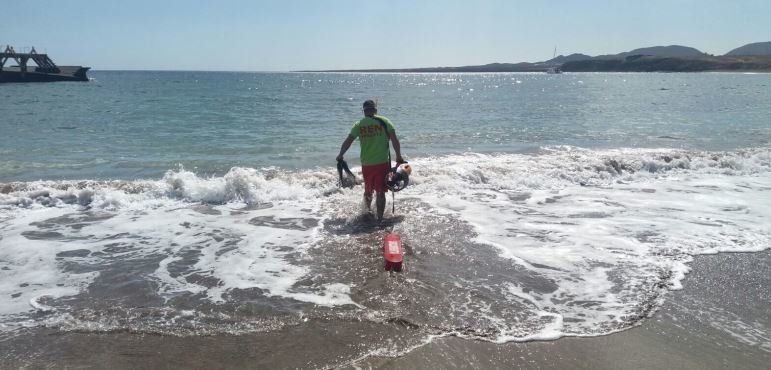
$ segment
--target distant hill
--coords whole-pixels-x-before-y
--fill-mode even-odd
[[[413,68],[306,71],[299,72],[401,72],[424,73],[447,72],[455,73],[462,72],[545,72],[549,69],[559,67],[564,71],[573,72],[614,72],[618,71],[635,72],[687,72],[710,71],[760,71],[771,72],[771,41],[746,45],[733,50],[724,56],[713,56],[702,52],[695,48],[679,45],[659,46],[640,48],[617,54],[602,55],[593,57],[585,54],[576,53],[565,56],[561,55],[547,61],[532,63],[525,62],[517,63],[493,63],[482,65],[451,67],[433,67]]]
[[[668,46],[659,46],[640,48],[629,51],[616,54],[603,55],[595,57],[602,59],[621,59],[630,56],[637,55],[641,55],[663,57],[677,57],[681,58],[688,57],[697,57],[708,56],[704,53],[695,48],[677,45],[670,45]]]
[[[771,41],[767,42],[763,42],[751,43],[732,50],[727,53],[726,56],[771,56]]]
[[[696,57],[705,56],[706,54],[694,48],[677,45],[670,45],[668,46],[659,46],[635,49],[628,52],[619,54],[618,56],[643,55],[663,57]]]
[[[630,51],[616,54],[612,54],[602,55],[594,57],[584,54],[577,53],[566,56],[561,55],[548,61],[539,62],[543,64],[562,64],[570,62],[580,61],[594,59],[622,59],[629,56],[640,55],[662,57],[702,57],[708,55],[695,48],[677,45],[670,45],[668,46],[658,46],[634,49]]]
[[[562,64],[567,62],[583,60],[591,59],[592,57],[585,54],[575,53],[567,56],[560,55],[554,58],[540,63],[545,64]]]
[[[692,72],[715,71],[771,71],[771,57],[761,56],[720,56],[714,57],[710,56],[698,57],[665,57],[638,55],[632,55],[625,58],[614,58],[610,59],[596,58],[588,60],[569,62],[562,65],[561,70],[571,72]]]

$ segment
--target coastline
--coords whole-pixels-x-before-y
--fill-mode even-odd
[[[771,293],[765,288],[771,285],[771,250],[754,253],[724,253],[694,257],[690,272],[683,281],[683,289],[669,293],[663,306],[641,325],[618,333],[596,337],[564,337],[558,340],[498,344],[452,337],[439,338],[400,357],[367,357],[358,361],[336,357],[334,349],[357,347],[353,338],[337,340],[334,336],[337,327],[322,321],[268,333],[180,337],[122,332],[98,333],[65,332],[44,328],[30,329],[27,333],[0,341],[3,354],[0,360],[1,368],[38,367],[71,368],[99,368],[107,364],[112,368],[324,368],[329,367],[403,369],[438,368],[569,368],[590,369],[633,368],[653,369],[678,368],[685,369],[762,368],[771,361],[771,344],[766,337],[771,319],[762,314],[771,300]],[[743,336],[741,331],[721,326],[725,318],[735,323],[752,323],[759,326],[758,336]],[[354,327],[377,336],[377,324],[362,322],[341,323],[336,324]]]
[[[771,326],[771,317],[762,314],[771,300],[771,293],[766,288],[771,285],[771,249],[754,253],[724,253],[696,256],[690,264],[691,271],[682,282],[683,289],[670,292],[664,304],[649,318],[636,327],[620,332],[597,337],[565,337],[552,341],[497,344],[454,337],[440,338],[399,358],[371,357],[349,368],[415,369],[426,368],[477,368],[616,369],[623,368],[646,369],[763,369],[771,362],[771,337],[743,338],[740,334],[711,321],[715,312],[732,318],[737,324],[751,322],[762,325],[767,331]]]
[[[396,73],[415,74],[473,74],[520,73],[524,74],[541,73],[546,74],[546,70],[462,70],[429,69],[423,70],[397,70],[399,69],[392,70],[309,70],[289,71],[285,73],[355,73],[378,74],[392,74]],[[771,73],[771,69],[716,69],[712,70],[698,70],[684,71],[662,70],[652,70],[648,71],[640,70],[593,70],[579,71],[565,70],[558,74],[571,73],[613,73],[638,73],[642,74],[661,73],[674,73],[678,74],[701,73],[731,73],[744,74],[748,73],[757,74],[764,74]]]

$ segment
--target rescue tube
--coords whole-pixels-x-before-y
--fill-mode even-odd
[[[390,271],[401,272],[402,268],[404,251],[400,237],[398,234],[388,233],[385,236],[383,244],[383,251],[385,262],[385,270]]]

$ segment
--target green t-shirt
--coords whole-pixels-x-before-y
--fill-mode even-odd
[[[388,162],[389,148],[389,140],[380,121],[369,117],[365,117],[353,125],[350,133],[354,138],[358,137],[360,141],[361,152],[360,152],[361,165],[374,165]],[[396,131],[393,123],[387,118],[382,116],[375,115],[385,122],[389,133]]]

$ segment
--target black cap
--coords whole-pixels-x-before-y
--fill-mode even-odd
[[[363,104],[363,108],[366,109],[376,109],[376,103],[372,100],[366,100]]]

